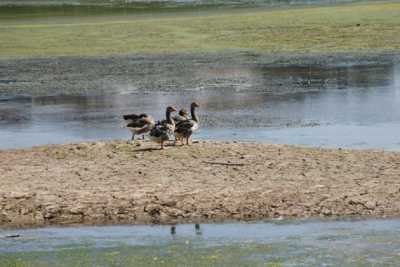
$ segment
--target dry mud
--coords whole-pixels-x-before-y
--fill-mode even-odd
[[[269,218],[359,216],[383,217],[400,215],[400,153],[377,151],[357,151],[353,150],[308,148],[284,145],[200,141],[190,146],[176,147],[170,146],[161,152],[155,144],[145,141],[131,143],[124,141],[112,141],[36,147],[24,150],[0,150],[0,226],[5,227],[18,227],[73,224],[124,224],[196,222],[234,220],[252,220]]]

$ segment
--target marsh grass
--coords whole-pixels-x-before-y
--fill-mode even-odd
[[[150,16],[142,17],[125,15],[78,17],[60,20],[56,17],[22,22],[18,19],[6,21],[0,25],[0,57],[34,57],[71,55],[75,56],[84,55],[91,56],[136,53],[191,53],[233,51],[249,51],[269,53],[326,53],[349,52],[391,52],[400,50],[400,3],[371,3],[333,6],[295,8],[271,10],[245,10],[241,12],[201,13],[184,13],[171,16]]]

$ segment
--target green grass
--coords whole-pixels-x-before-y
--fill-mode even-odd
[[[131,247],[125,246],[114,248],[95,249],[91,248],[63,249],[54,251],[42,252],[14,253],[4,255],[0,255],[0,267],[76,267],[97,266],[101,267],[122,266],[182,266],[202,266],[206,267],[217,266],[248,266],[279,267],[284,266],[280,263],[272,260],[266,260],[261,257],[255,257],[254,255],[273,252],[269,245],[255,245],[233,246],[202,248],[190,248],[190,246],[183,244],[174,244],[176,245],[150,247],[144,246],[137,246]]]
[[[9,19],[0,24],[0,58],[16,57],[71,56],[89,56],[136,53],[191,53],[237,51],[251,51],[265,53],[312,53],[371,52],[396,52],[400,50],[400,3],[370,3],[335,6],[311,7],[270,10],[248,10],[217,13],[185,13],[168,16],[147,16],[143,17],[124,15],[80,17],[58,19],[57,18],[21,21]]]

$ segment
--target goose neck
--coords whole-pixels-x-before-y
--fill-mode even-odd
[[[192,120],[197,121],[195,122],[199,122],[199,121],[198,117],[196,113],[196,108],[197,107],[193,106],[191,108],[191,114]]]

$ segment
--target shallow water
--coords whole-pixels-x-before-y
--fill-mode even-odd
[[[234,140],[292,144],[329,147],[365,148],[400,150],[400,138],[397,133],[400,129],[400,65],[392,63],[378,64],[340,64],[320,66],[287,66],[276,67],[260,64],[218,64],[205,62],[186,65],[181,69],[176,69],[167,62],[156,64],[150,62],[143,62],[143,71],[125,74],[118,73],[106,75],[96,73],[84,79],[100,78],[92,82],[98,87],[112,88],[98,95],[73,95],[67,92],[68,86],[74,86],[73,79],[81,79],[77,73],[65,77],[61,75],[50,77],[51,81],[46,90],[63,86],[64,95],[55,96],[27,95],[13,95],[11,89],[0,94],[0,148],[18,148],[44,144],[76,142],[87,140],[130,138],[129,132],[122,128],[121,114],[136,112],[148,112],[158,119],[163,119],[165,107],[171,104],[188,109],[189,102],[196,101],[200,104],[201,129],[194,137],[201,139]],[[17,88],[25,83],[31,83],[35,89],[48,85],[36,81],[41,74],[34,74],[25,81],[16,81],[0,78],[3,88]],[[77,80],[75,85],[84,86],[85,84]],[[63,85],[57,81],[67,81]],[[108,83],[105,79],[113,81]]]
[[[169,266],[184,264],[196,266],[264,266],[269,262],[280,266],[397,266],[400,262],[400,220],[361,220],[359,221],[285,221],[252,223],[208,224],[200,225],[200,230],[195,230],[194,225],[177,225],[175,234],[171,233],[170,226],[119,226],[52,228],[17,230],[0,230],[0,263],[28,263],[39,266],[51,263],[60,266],[96,265],[107,266],[112,262],[118,266],[133,263],[137,265],[158,266],[163,263]],[[14,233],[21,235],[16,238],[5,238]]]

